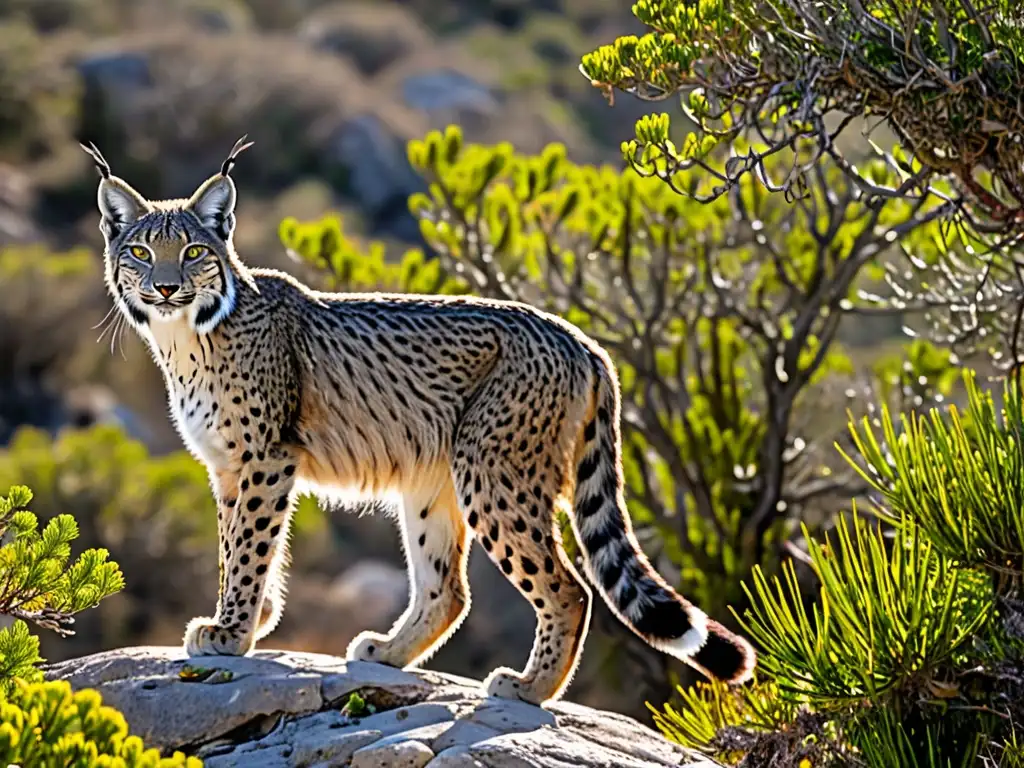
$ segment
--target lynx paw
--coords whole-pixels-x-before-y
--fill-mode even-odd
[[[521,675],[508,668],[500,667],[491,672],[483,684],[487,696],[524,701],[533,704],[540,705],[543,701],[535,695],[530,686]]]
[[[366,631],[361,633],[355,637],[349,646],[345,657],[351,661],[369,661],[399,667],[404,666],[401,659],[394,658],[391,652],[391,646],[387,636],[379,633]]]
[[[201,656],[220,655],[241,656],[249,652],[254,644],[252,639],[244,637],[237,628],[220,626],[214,623],[212,618],[198,617],[189,622],[184,637],[185,652],[190,656]]]

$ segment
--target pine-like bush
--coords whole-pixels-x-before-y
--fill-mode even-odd
[[[1000,406],[969,377],[967,407],[896,419],[888,413],[852,425],[857,452],[848,458],[869,480],[877,496],[868,514],[856,513],[825,538],[808,540],[809,561],[819,584],[817,599],[810,603],[796,584],[792,564],[772,578],[756,568],[750,586],[751,609],[741,622],[761,650],[755,685],[734,691],[710,684],[681,692],[683,703],[657,711],[656,721],[668,736],[745,766],[852,765],[909,767],[1011,765],[1020,755],[1015,725],[1024,718],[1024,606],[1019,591],[1024,573],[1024,412],[1017,385],[1007,385]]]
[[[0,578],[0,614],[18,619],[13,625],[0,631],[0,687],[7,691],[15,678],[36,679],[40,677],[34,665],[39,662],[38,640],[29,633],[24,622],[28,621],[63,634],[73,634],[74,614],[96,605],[104,598],[124,588],[123,578],[116,564],[107,562],[107,551],[102,549],[85,550],[76,560],[71,560],[71,543],[78,537],[78,528],[74,518],[67,514],[55,516],[40,532],[36,516],[26,508],[33,496],[27,488],[14,486],[6,497],[0,497]]]
[[[102,705],[100,694],[90,690],[73,692],[66,681],[36,683],[14,680],[12,692],[0,699],[0,763],[37,768],[62,768],[76,766],[87,768],[202,768],[201,760],[176,752],[169,757],[162,757],[156,748],[147,749],[139,737],[129,735],[125,719],[116,709]]]
[[[78,526],[71,515],[57,514],[40,530],[37,516],[26,508],[33,498],[29,489],[15,485],[0,501],[0,616],[14,617],[14,623],[0,631],[0,764],[36,768],[171,768],[175,766],[200,767],[202,762],[179,753],[162,759],[157,749],[146,749],[139,737],[129,736],[126,721],[116,710],[101,705],[100,695],[91,690],[72,692],[67,682],[42,682],[38,638],[30,633],[26,621],[66,636],[73,633],[74,615],[122,589],[125,583],[117,564],[108,561],[106,549],[87,549],[76,558],[71,557],[71,544],[78,536]]]

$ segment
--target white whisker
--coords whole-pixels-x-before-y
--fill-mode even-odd
[[[106,314],[103,317],[100,321],[90,328],[94,330],[103,326],[117,309],[116,304],[113,304]]]
[[[127,327],[127,320],[122,316],[118,329],[117,335],[118,339],[118,346],[123,360],[127,361],[127,357],[124,346],[125,331]]]
[[[113,340],[113,332],[122,318],[121,314],[112,315],[109,311],[100,325],[104,326],[103,329],[97,338],[96,343],[102,342],[105,336],[109,333],[111,334],[111,340]],[[100,326],[94,326],[94,329]]]

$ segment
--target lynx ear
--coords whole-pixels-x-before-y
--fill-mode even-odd
[[[101,215],[100,229],[108,242],[116,238],[126,227],[151,210],[147,201],[126,182],[112,174],[108,163],[93,143],[88,146],[81,145],[83,150],[93,159],[101,179],[98,190],[97,202]]]
[[[213,232],[226,243],[231,237],[235,223],[234,213],[236,198],[235,186],[230,177],[217,175],[204,182],[195,192],[186,207],[196,215],[204,226]]]
[[[220,173],[210,178],[198,188],[187,204],[187,208],[193,212],[205,226],[226,242],[231,238],[235,223],[234,211],[236,200],[236,192],[234,184],[229,175],[239,154],[252,146],[252,142],[246,142],[246,136],[242,136],[236,143],[221,167]]]

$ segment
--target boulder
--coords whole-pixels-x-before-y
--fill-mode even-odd
[[[330,139],[323,155],[324,164],[344,168],[348,175],[348,193],[359,202],[360,207],[370,220],[375,230],[384,230],[409,242],[418,238],[418,226],[408,211],[407,200],[412,193],[422,191],[426,185],[409,163],[404,140],[400,138],[385,121],[375,114],[367,112],[356,116],[339,126]]]
[[[398,4],[383,4],[376,2],[350,2],[329,5],[311,14],[299,27],[298,37],[314,47],[351,60],[363,75],[373,76],[418,49],[432,45],[432,35],[426,25],[409,9]]]
[[[496,112],[499,105],[498,99],[491,89],[468,75],[450,68],[441,68],[436,70],[411,74],[402,81],[402,97],[409,106],[426,112],[467,110],[492,115]]]
[[[177,648],[139,647],[114,650],[45,666],[46,678],[67,680],[74,689],[93,688],[101,692],[104,702],[121,710],[133,732],[162,751],[182,750],[203,758],[207,768],[282,768],[293,766],[371,768],[527,768],[657,768],[661,766],[718,767],[713,761],[672,743],[631,718],[560,701],[542,708],[521,702],[486,697],[477,681],[425,670],[400,670],[378,664],[346,661],[328,655],[262,650],[247,657],[211,657],[190,660]]]
[[[86,86],[88,92],[100,96],[106,104],[116,104],[118,99],[135,98],[138,93],[152,87],[153,79],[149,60],[143,52],[100,48],[84,55],[76,61],[76,67]]]

